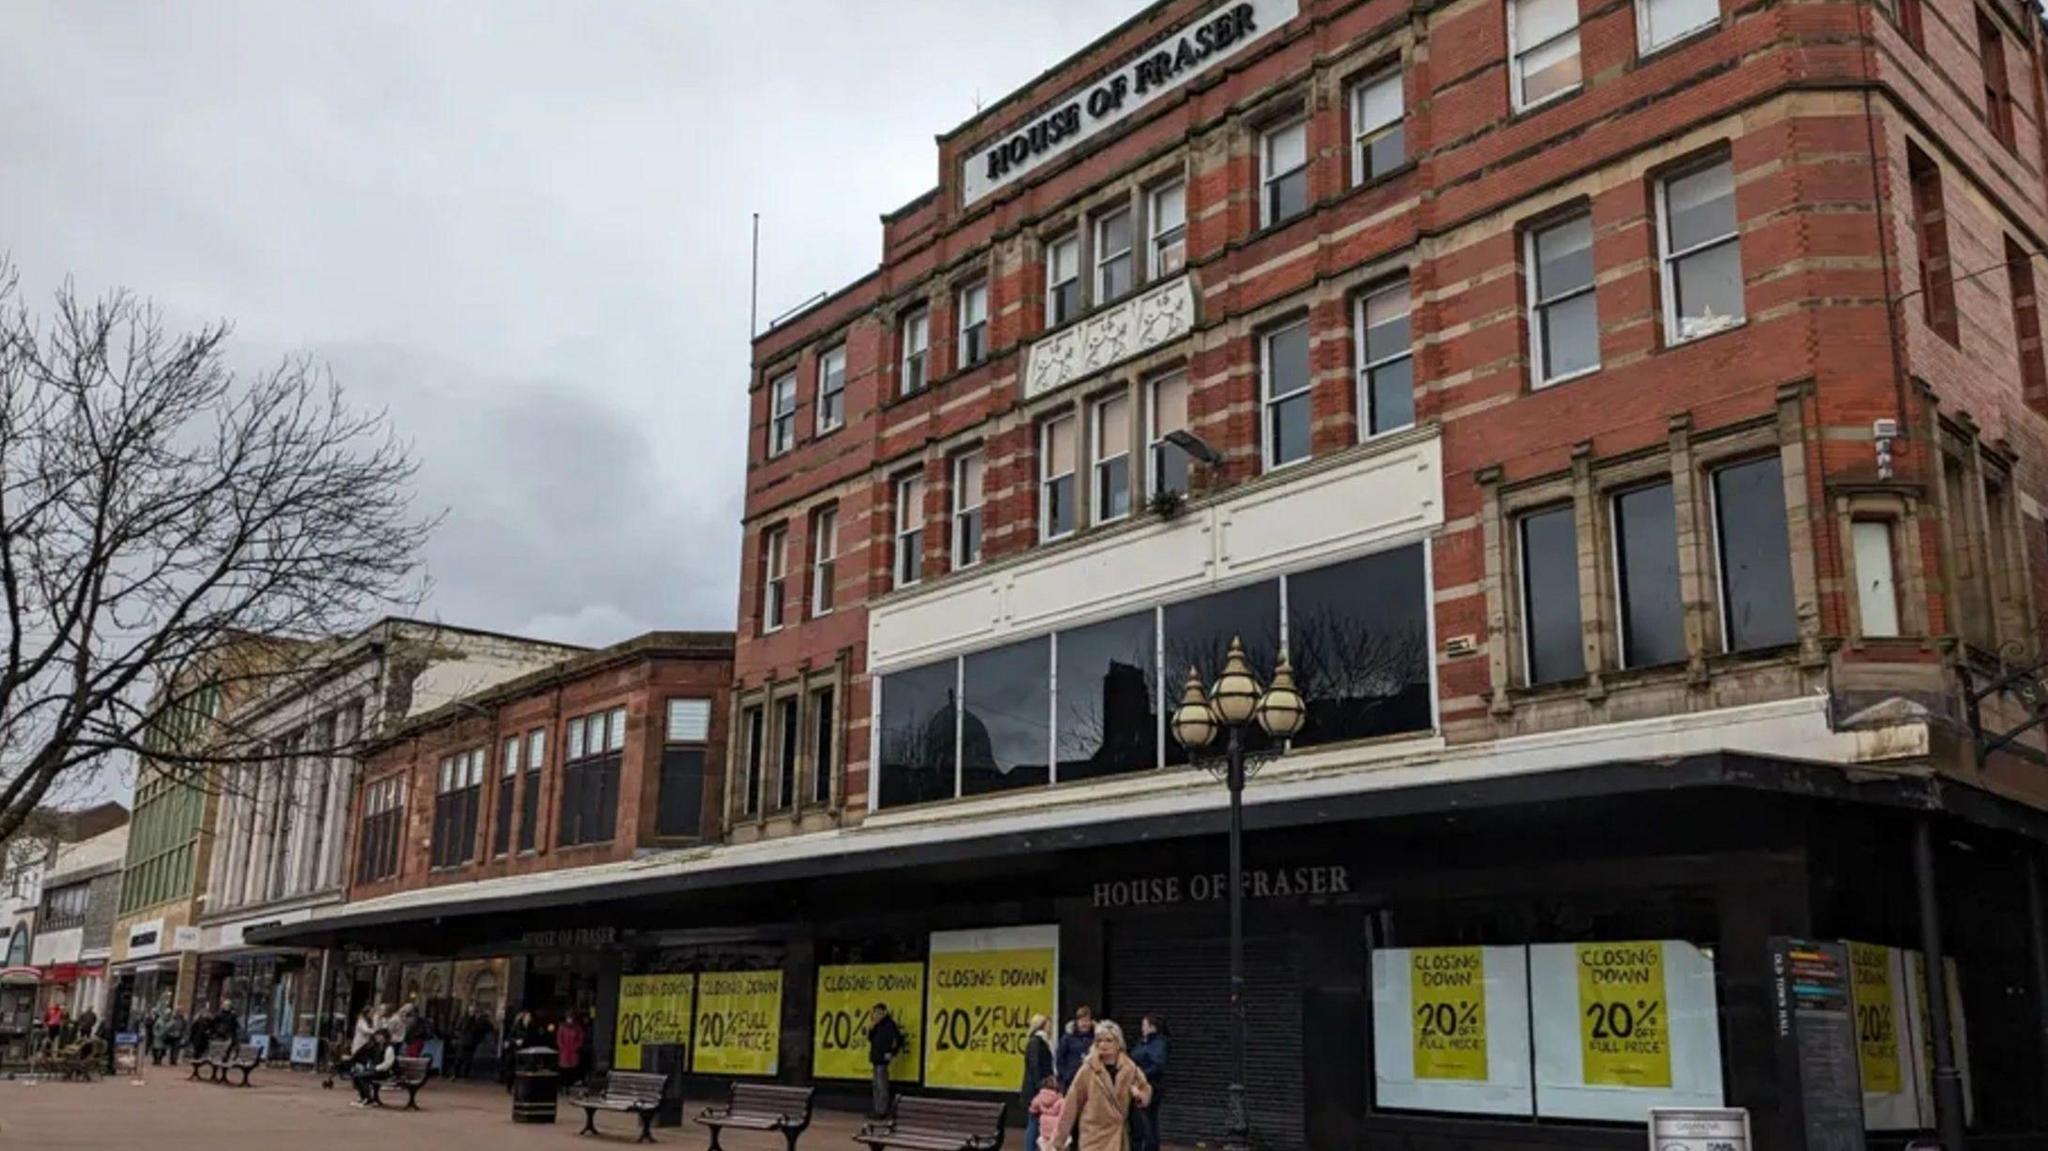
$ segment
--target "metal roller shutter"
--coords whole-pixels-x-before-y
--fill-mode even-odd
[[[1133,925],[1115,925],[1110,932],[1106,1011],[1135,1041],[1140,1017],[1151,1012],[1166,1020],[1169,1037],[1168,1077],[1160,1109],[1165,1143],[1215,1143],[1223,1133],[1230,1071],[1228,976],[1228,940],[1226,934],[1151,930]],[[1287,937],[1250,937],[1246,939],[1247,1099],[1256,1144],[1279,1151],[1305,1147],[1301,973],[1293,944]]]

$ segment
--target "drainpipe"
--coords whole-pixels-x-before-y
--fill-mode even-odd
[[[1954,1058],[1952,1022],[1950,1018],[1947,979],[1938,904],[1933,835],[1929,817],[1923,814],[1915,819],[1913,853],[1923,960],[1923,973],[1933,1061],[1932,1075],[1937,1136],[1943,1151],[1963,1151],[1965,1144],[1965,1115],[1961,1078]]]
[[[2026,863],[2030,933],[2040,1080],[2037,1089],[2037,1098],[2043,1107],[2048,1107],[2048,894],[2043,891],[2048,885],[2040,855],[2037,851]],[[2048,1122],[2048,1111],[2043,1111],[2039,1120]]]

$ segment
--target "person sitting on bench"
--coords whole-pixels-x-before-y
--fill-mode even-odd
[[[369,1042],[357,1052],[350,1067],[349,1076],[360,1098],[350,1106],[361,1108],[376,1105],[377,1093],[374,1085],[389,1080],[393,1074],[398,1054],[388,1031],[380,1028],[374,1032]]]

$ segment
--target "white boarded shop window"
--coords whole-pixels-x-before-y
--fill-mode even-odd
[[[1376,1103],[1379,1108],[1561,1119],[1641,1122],[1649,1108],[1720,1106],[1724,1098],[1714,960],[1708,951],[1684,941],[1662,940],[1491,947],[1380,949],[1372,954]]]

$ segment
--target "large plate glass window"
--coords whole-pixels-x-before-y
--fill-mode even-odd
[[[1511,78],[1515,108],[1522,110],[1577,89],[1581,82],[1578,0],[1510,0],[1508,14],[1512,55]]]
[[[980,363],[987,356],[988,290],[986,281],[977,281],[960,290],[957,303],[959,330],[958,334],[959,366],[963,368]]]
[[[1047,327],[1057,327],[1080,313],[1080,246],[1078,233],[1069,233],[1049,243],[1046,250],[1047,292]]]
[[[1158,765],[1159,727],[1155,702],[1159,697],[1155,671],[1157,635],[1154,611],[1147,611],[1061,632],[1057,636],[1057,742],[1058,780],[1067,782],[1153,769]]]
[[[954,570],[972,567],[980,562],[982,554],[982,521],[984,493],[984,456],[979,450],[961,454],[955,458],[953,467],[952,566]]]
[[[1525,514],[1517,520],[1525,681],[1531,685],[1578,678],[1585,673],[1575,510],[1570,504]]]
[[[1309,458],[1311,421],[1310,386],[1309,323],[1305,318],[1264,335],[1261,342],[1261,373],[1263,397],[1265,464],[1270,468],[1282,467]]]
[[[1352,134],[1352,177],[1355,185],[1384,175],[1405,163],[1403,74],[1397,66],[1359,82],[1352,87],[1350,103]]]
[[[1072,533],[1076,526],[1076,470],[1075,417],[1068,415],[1046,420],[1040,427],[1040,536],[1042,541],[1056,540]]]
[[[1132,218],[1131,209],[1123,208],[1109,213],[1097,219],[1095,227],[1096,288],[1095,301],[1098,305],[1111,302],[1128,293],[1135,284]]]
[[[1147,388],[1148,495],[1156,495],[1163,491],[1186,492],[1188,488],[1188,457],[1186,452],[1164,440],[1167,435],[1187,428],[1188,379],[1184,371],[1175,371],[1149,381]]]
[[[1130,428],[1128,396],[1119,394],[1094,402],[1091,414],[1091,449],[1095,523],[1107,523],[1123,518],[1130,513]]]
[[[1186,187],[1183,181],[1175,181],[1155,189],[1150,193],[1148,214],[1151,235],[1149,275],[1154,279],[1170,276],[1180,271],[1185,265],[1186,239]]]
[[[957,698],[957,660],[949,660],[916,668],[891,672],[882,677],[880,710],[878,806],[883,809],[952,798],[956,792]]]
[[[827,350],[818,361],[817,431],[821,434],[831,431],[843,425],[845,416],[844,397],[846,380],[845,375],[846,360],[844,346]]]
[[[1530,326],[1535,386],[1540,387],[1599,368],[1599,341],[1590,214],[1581,214],[1529,232],[1526,240],[1529,272]]]
[[[1310,746],[1431,730],[1434,724],[1427,597],[1423,548],[1417,544],[1287,576],[1288,654],[1307,708],[1306,720],[1293,745]]]
[[[914,473],[897,478],[895,495],[895,558],[894,565],[895,587],[911,586],[921,581],[924,519],[924,483],[921,475]]]
[[[1406,280],[1361,297],[1357,305],[1359,360],[1358,398],[1362,431],[1368,437],[1414,424],[1414,406],[1409,287]]]
[[[1301,215],[1307,208],[1307,123],[1304,118],[1266,131],[1260,140],[1261,180],[1261,226],[1270,226]]]
[[[1169,711],[1177,705],[1190,667],[1195,668],[1204,687],[1212,686],[1221,673],[1232,637],[1241,637],[1249,663],[1264,684],[1277,663],[1280,646],[1279,581],[1271,580],[1214,593],[1194,600],[1166,605],[1163,610],[1163,662],[1162,703]],[[1263,751],[1271,748],[1273,742],[1253,723],[1244,730],[1247,749]],[[1167,763],[1187,763],[1186,751],[1169,734],[1165,747]]]
[[[796,413],[797,385],[796,374],[790,373],[776,379],[771,386],[770,455],[779,455],[789,451],[794,444]]]
[[[1663,180],[1658,198],[1662,273],[1667,340],[1674,344],[1722,331],[1741,322],[1745,315],[1743,284],[1732,163],[1724,160]]]
[[[1647,53],[1717,24],[1720,18],[1720,0],[1637,0],[1640,49]]]
[[[1662,483],[1622,492],[1611,499],[1611,518],[1621,633],[1621,664],[1627,668],[1683,661],[1687,658],[1680,593],[1675,511],[1672,485]]]
[[[1046,636],[964,656],[962,671],[964,710],[961,718],[960,751],[962,794],[971,795],[1047,784],[1051,780],[1048,761],[1052,745],[1051,642]]]
[[[1714,471],[1712,484],[1725,646],[1732,652],[1790,644],[1797,639],[1783,475],[1780,457],[1774,454]]]
[[[908,396],[922,391],[928,382],[929,314],[921,308],[905,314],[901,327],[901,394]]]

